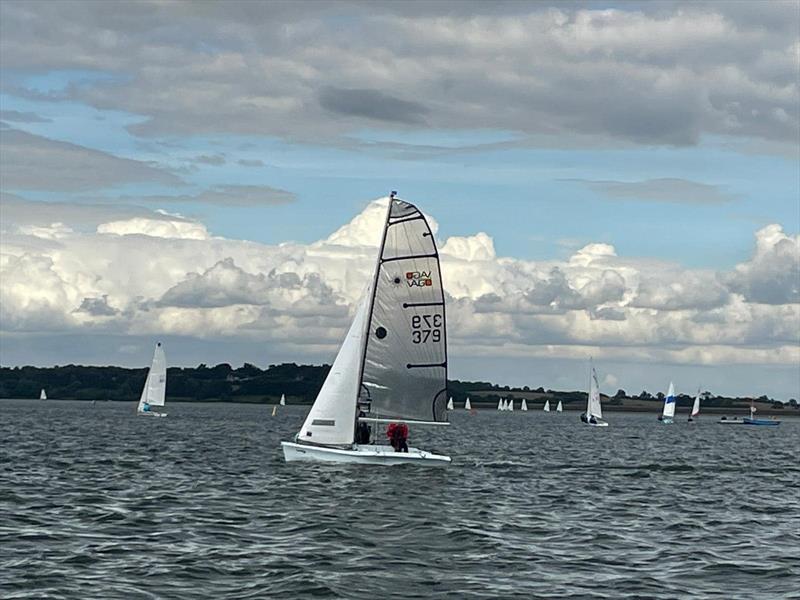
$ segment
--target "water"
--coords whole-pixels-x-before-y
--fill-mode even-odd
[[[453,413],[451,428],[411,431],[412,444],[448,452],[456,459],[449,469],[285,464],[278,444],[299,429],[305,409],[285,406],[274,419],[268,406],[171,403],[167,419],[136,418],[133,404],[20,401],[2,401],[0,411],[0,598],[365,598],[675,598],[800,598],[800,514],[798,510],[800,421],[786,418],[779,428],[720,426],[712,416],[691,427],[682,418],[669,427],[659,424],[653,415],[608,414],[611,428],[581,427],[576,413]]]

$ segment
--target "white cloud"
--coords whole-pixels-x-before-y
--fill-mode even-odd
[[[95,231],[80,231],[48,223],[46,212],[32,210],[42,222],[27,220],[24,228],[13,226],[0,245],[0,280],[2,284],[2,331],[81,332],[258,340],[305,349],[327,359],[342,337],[352,311],[371,275],[386,207],[386,199],[374,202],[328,237],[308,245],[288,243],[272,246],[211,236],[201,222],[163,213],[99,223]],[[797,269],[797,241],[775,225],[759,230],[754,258],[729,272],[717,274],[670,264],[619,257],[611,244],[587,244],[565,261],[538,262],[496,256],[491,237],[485,233],[440,240],[443,274],[447,292],[451,347],[460,355],[583,357],[593,354],[628,361],[657,360],[702,364],[739,363],[790,363],[799,359],[797,332],[800,326],[800,302],[787,284]],[[759,293],[781,302],[764,302]]]

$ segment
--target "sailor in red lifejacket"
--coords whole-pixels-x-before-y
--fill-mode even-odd
[[[408,448],[407,441],[409,433],[407,425],[403,423],[391,423],[387,429],[387,436],[389,439],[392,447],[394,448],[395,452],[408,452]]]

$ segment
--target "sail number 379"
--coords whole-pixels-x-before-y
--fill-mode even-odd
[[[442,337],[441,329],[443,324],[443,318],[441,314],[424,315],[414,315],[411,322],[412,328],[412,342],[416,344],[432,342],[440,342]]]

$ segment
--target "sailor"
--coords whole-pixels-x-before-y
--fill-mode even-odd
[[[149,403],[145,402],[143,405],[142,410],[142,412],[150,412],[150,407]]]
[[[407,441],[409,433],[407,425],[403,423],[391,423],[387,429],[387,435],[389,438],[392,446],[396,452],[408,452],[408,448]]]
[[[359,421],[357,426],[356,437],[356,443],[361,444],[368,444],[370,440],[371,429],[369,425],[365,422]],[[358,416],[359,418],[367,416],[363,411],[359,411]]]

